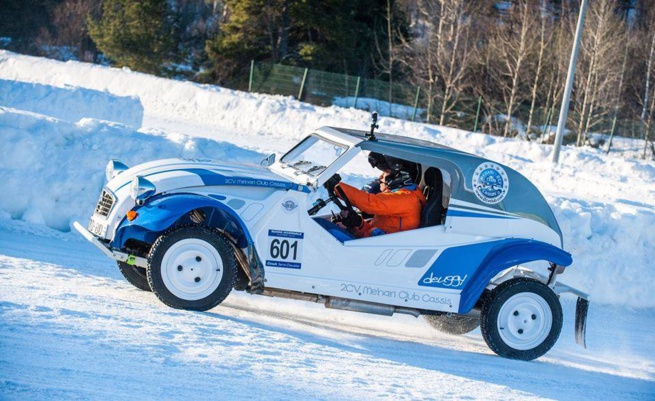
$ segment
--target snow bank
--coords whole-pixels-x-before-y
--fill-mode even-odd
[[[422,120],[422,117],[426,110],[422,108],[417,108],[415,111],[413,106],[409,106],[371,98],[335,97],[332,102],[333,105],[346,108],[358,106],[359,109],[372,112],[377,111],[380,116],[390,116],[406,120],[411,120],[414,116],[416,120]]]
[[[284,151],[315,126],[328,125],[368,129],[369,113],[360,110],[312,106],[289,98],[245,93],[214,87],[163,79],[129,71],[75,62],[59,62],[0,51],[0,78],[19,80],[57,86],[74,85],[124,96],[138,96],[144,108],[144,128],[138,132],[121,125],[88,120],[71,123],[8,109],[0,112],[0,150],[10,156],[0,159],[0,172],[3,176],[0,209],[15,218],[67,230],[73,217],[86,222],[102,186],[105,162],[111,158],[118,158],[130,165],[158,158],[173,156],[203,157],[258,162],[267,153]],[[562,278],[563,282],[591,293],[593,301],[638,307],[655,307],[655,271],[652,267],[655,252],[655,162],[608,156],[598,149],[563,147],[557,167],[551,163],[552,146],[497,137],[383,117],[379,130],[437,142],[486,157],[512,167],[530,179],[543,192],[555,213],[564,233],[565,248],[573,254],[574,265]],[[256,150],[261,153],[243,151],[243,147]]]
[[[224,159],[255,162],[261,159],[259,154],[238,148],[232,145],[178,134],[150,133],[140,133],[125,125],[90,119],[83,119],[75,123],[23,111],[0,107],[0,146],[3,156],[0,160],[0,175],[2,179],[2,189],[0,193],[0,209],[15,219],[21,219],[29,223],[45,225],[63,231],[69,231],[72,220],[86,222],[91,214],[105,181],[104,168],[109,159],[118,158],[129,166],[160,158],[177,157]]]
[[[51,116],[64,120],[75,122],[85,117],[116,122],[136,128],[140,128],[143,120],[143,107],[136,96],[117,96],[104,91],[100,91],[84,88],[65,87],[61,88],[49,85],[0,79],[0,105]]]
[[[655,258],[655,215],[654,210],[623,203],[608,204],[575,199],[557,198],[550,202],[562,230],[565,242],[565,249],[573,255],[574,263],[560,279],[567,284],[572,283],[592,295],[592,302],[598,302],[636,307],[650,308],[655,307],[655,270],[652,265]]]

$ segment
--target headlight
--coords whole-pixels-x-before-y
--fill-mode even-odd
[[[110,181],[119,174],[128,169],[129,167],[117,160],[113,159],[108,162],[106,166],[106,179],[108,183]]]
[[[130,187],[130,196],[135,200],[137,204],[142,205],[145,201],[147,199],[156,193],[156,188],[154,184],[148,180],[141,176],[136,176],[133,180]]]

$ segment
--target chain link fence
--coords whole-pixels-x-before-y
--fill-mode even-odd
[[[461,97],[447,104],[452,107],[443,112],[443,95],[439,93],[430,93],[421,87],[362,78],[355,76],[271,63],[257,63],[253,61],[248,74],[241,77],[232,84],[234,88],[252,92],[290,96],[315,105],[349,107],[370,111],[376,111],[382,116],[389,116],[412,121],[431,123],[467,130],[499,135],[505,135],[507,106],[504,102],[489,101],[480,97]],[[537,108],[533,110],[531,127],[526,127],[530,113],[529,105],[519,105],[511,116],[509,136],[521,136],[528,140],[538,140],[545,143],[551,142],[557,123],[560,109],[548,108]],[[621,119],[614,121],[613,114],[609,114],[594,124],[593,132],[636,139],[644,139],[645,125],[641,120]],[[573,131],[565,139],[565,143],[576,143],[579,115],[572,111],[566,124]],[[650,126],[648,138],[655,138],[655,127]]]

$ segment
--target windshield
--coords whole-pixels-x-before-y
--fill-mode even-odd
[[[309,136],[300,143],[284,156],[281,160],[287,167],[291,167],[295,169],[297,174],[305,174],[312,177],[318,176],[345,152],[348,148],[347,146],[325,140],[316,136]]]

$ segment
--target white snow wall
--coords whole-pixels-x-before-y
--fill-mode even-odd
[[[51,116],[68,121],[75,122],[83,118],[91,118],[122,123],[136,129],[140,128],[143,120],[143,108],[137,96],[117,96],[108,92],[76,87],[65,87],[61,88],[50,85],[39,84],[27,82],[19,82],[0,79],[0,106],[5,106]]]
[[[105,181],[105,167],[109,159],[117,158],[131,166],[150,160],[173,157],[225,159],[244,162],[251,162],[262,158],[258,153],[241,149],[231,144],[177,134],[165,135],[142,134],[124,125],[91,119],[84,119],[74,123],[50,117],[0,106],[0,175],[1,179],[0,202],[0,215],[47,226],[62,231],[70,231],[74,219],[86,223],[91,215]]]

